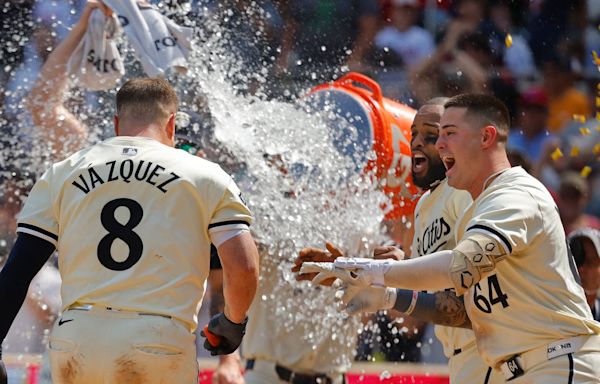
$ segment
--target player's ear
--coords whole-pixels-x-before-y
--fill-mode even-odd
[[[496,140],[498,133],[497,128],[491,125],[487,125],[481,129],[481,144],[483,148],[488,148],[493,145],[496,141]]]
[[[175,113],[171,113],[166,127],[167,135],[170,141],[174,143],[175,137]]]
[[[119,134],[119,123],[118,116],[116,115],[114,115],[114,123],[115,135],[118,136]]]

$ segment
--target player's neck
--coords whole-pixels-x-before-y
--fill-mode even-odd
[[[506,156],[501,156],[501,154],[495,154],[490,156],[481,163],[479,175],[468,190],[474,200],[501,174],[508,169],[512,167],[511,166]]]
[[[133,126],[127,127],[119,132],[119,136],[144,137],[153,139],[163,144],[167,145],[172,146],[172,144],[162,128],[154,124],[143,126]]]

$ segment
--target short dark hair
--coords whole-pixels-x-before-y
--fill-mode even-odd
[[[435,97],[431,99],[430,99],[423,103],[423,105],[439,105],[443,106],[448,102],[449,98],[447,97]]]
[[[444,109],[453,108],[466,108],[466,117],[473,119],[482,126],[491,125],[497,128],[498,132],[498,142],[506,143],[510,126],[510,114],[505,104],[495,97],[490,95],[480,94],[460,94],[449,99],[444,105]]]
[[[127,81],[118,91],[116,97],[116,101],[117,115],[122,119],[134,119],[142,123],[150,123],[159,121],[168,118],[170,114],[176,112],[179,104],[177,94],[171,85],[165,80],[161,78],[135,78]]]

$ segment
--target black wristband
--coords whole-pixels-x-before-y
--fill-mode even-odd
[[[411,290],[400,289],[396,289],[397,296],[396,301],[393,307],[396,310],[400,312],[405,312],[409,309],[412,299],[413,295],[413,291]]]

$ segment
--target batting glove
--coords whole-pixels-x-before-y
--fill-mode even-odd
[[[393,308],[395,304],[397,296],[397,291],[393,288],[375,286],[369,287],[361,287],[354,285],[345,285],[336,293],[336,297],[341,297],[341,300],[347,313],[351,315],[363,312],[376,312],[380,310],[385,310]]]
[[[241,325],[228,320],[223,311],[211,318],[208,325],[201,331],[201,335],[206,338],[203,345],[206,350],[210,351],[212,356],[229,354],[234,352],[240,345],[244,335],[247,322],[247,317]]]
[[[7,374],[5,366],[3,361],[2,360],[2,348],[0,344],[0,384],[7,384],[8,382],[7,378]]]
[[[355,258],[339,257],[332,263],[321,263],[309,262],[303,263],[300,273],[319,273],[313,280],[313,284],[319,284],[323,281],[335,277],[348,284],[364,287],[375,286],[384,286],[384,275],[391,267],[394,260],[390,259],[378,260],[363,258]]]

